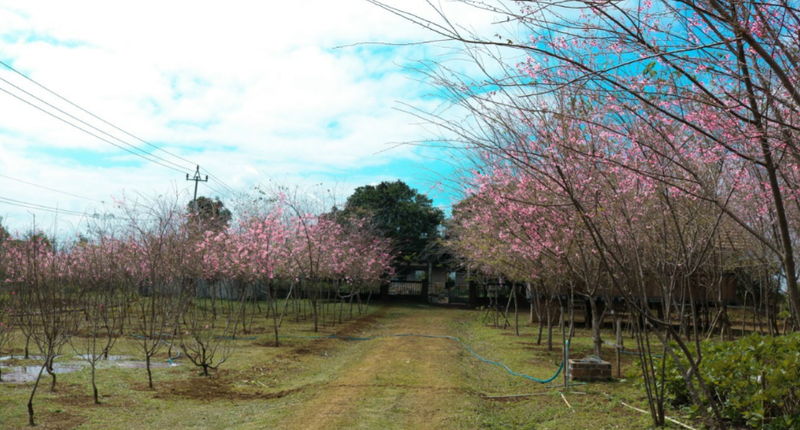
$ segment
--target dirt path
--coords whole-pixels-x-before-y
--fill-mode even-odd
[[[436,429],[452,427],[452,420],[457,420],[460,409],[469,408],[471,396],[464,389],[461,377],[453,369],[452,362],[458,360],[459,345],[449,340],[412,337],[387,337],[373,340],[359,357],[329,384],[318,388],[318,394],[294,413],[292,418],[284,421],[289,429],[392,428]],[[376,333],[410,333],[448,335],[448,318],[435,308],[393,307],[388,309]]]

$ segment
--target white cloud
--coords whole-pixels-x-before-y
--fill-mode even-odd
[[[273,2],[147,1],[133,2],[5,0],[0,6],[0,58],[63,96],[144,139],[198,164],[233,187],[243,188],[267,176],[332,180],[346,176],[363,182],[344,186],[352,187],[415,172],[358,173],[365,167],[376,168],[396,161],[420,162],[418,151],[406,146],[384,152],[387,142],[415,141],[425,133],[414,124],[419,121],[397,110],[398,102],[431,109],[438,102],[424,97],[429,90],[404,74],[402,66],[441,52],[429,47],[360,46],[338,49],[333,47],[362,42],[404,42],[431,39],[432,34],[362,0]],[[119,162],[137,158],[45,115],[4,93],[0,95],[0,165],[3,174],[99,200],[107,200],[124,189],[139,190],[146,194],[191,186],[180,174],[149,162],[139,166]],[[80,211],[94,203],[0,179],[0,196]],[[0,76],[83,120],[149,152],[153,149],[107,126],[5,69]],[[473,23],[481,31],[495,31],[488,15],[468,7],[444,3],[456,21]],[[0,204],[0,213],[16,225],[24,225],[31,216],[23,209]],[[433,11],[424,1],[394,0],[395,4],[430,17]],[[192,164],[155,152],[192,173]],[[5,83],[0,81],[0,87],[30,100]]]

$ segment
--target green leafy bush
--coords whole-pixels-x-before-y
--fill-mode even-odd
[[[800,386],[800,333],[777,337],[751,335],[732,342],[704,342],[700,345],[703,356],[700,368],[700,374],[723,406],[723,416],[735,425],[746,425],[753,428],[786,429],[800,428],[800,397],[798,393]],[[667,398],[675,407],[690,406],[694,411],[699,406],[704,407],[708,405],[692,405],[685,383],[673,358],[666,357],[666,373],[663,381],[658,381],[666,388]],[[689,365],[680,351],[675,349],[679,359],[687,369]]]

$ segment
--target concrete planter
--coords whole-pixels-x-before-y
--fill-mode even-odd
[[[608,380],[612,379],[612,367],[611,363],[605,361],[594,359],[570,359],[568,364],[570,380],[573,381],[591,381]]]

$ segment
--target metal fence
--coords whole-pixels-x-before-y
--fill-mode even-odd
[[[421,295],[423,283],[418,281],[392,281],[389,286],[389,295],[401,296],[412,295]]]

